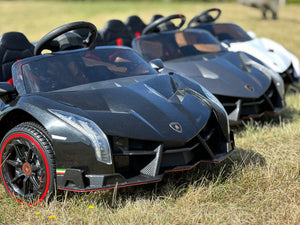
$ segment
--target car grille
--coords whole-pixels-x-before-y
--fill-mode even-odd
[[[294,69],[292,64],[288,67],[287,71],[286,69],[283,73],[280,73],[281,77],[283,78],[284,84],[292,84],[296,82],[298,82],[298,78],[295,78],[294,75]]]
[[[269,111],[273,111],[277,107],[282,107],[281,99],[276,88],[273,83],[272,83],[265,93],[260,97],[258,98],[240,98],[221,96],[216,96],[220,101],[226,110],[228,114],[229,115],[238,108],[239,108],[240,112],[239,111],[240,118],[246,118],[260,115],[265,112]]]
[[[176,168],[190,167],[200,161],[211,161],[223,154],[227,154],[227,140],[221,132],[221,131],[213,112],[204,128],[200,132],[187,142],[174,141],[163,142],[145,141],[116,137],[110,137],[113,148],[113,157],[116,173],[121,173],[124,177],[128,178],[139,175],[141,173],[153,176],[163,173],[168,170],[176,170]],[[232,142],[232,148],[234,145]]]

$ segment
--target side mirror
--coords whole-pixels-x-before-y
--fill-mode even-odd
[[[6,82],[0,82],[0,97],[1,99],[5,104],[12,100],[14,98],[14,94],[16,94],[16,91],[14,87],[10,84]]]
[[[160,72],[164,69],[164,65],[162,61],[163,60],[156,58],[158,59],[154,59],[149,62],[149,63],[153,69],[154,69],[159,72]]]
[[[253,31],[248,31],[247,34],[253,39],[257,38],[256,37],[256,33]]]

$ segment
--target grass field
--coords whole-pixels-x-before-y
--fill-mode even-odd
[[[138,224],[296,224],[300,224],[300,94],[287,93],[287,108],[280,117],[268,118],[264,121],[259,123],[252,121],[235,130],[237,151],[229,158],[219,165],[202,164],[190,171],[171,174],[166,175],[164,180],[160,183],[128,188],[84,194],[65,192],[58,192],[55,200],[49,203],[31,207],[21,205],[10,198],[5,192],[1,185],[0,190],[0,224]],[[80,20],[92,21],[100,30],[108,19],[120,19],[124,21],[129,15],[138,14],[147,24],[153,14],[161,14],[166,15],[180,13],[185,14],[188,20],[201,11],[211,7],[220,7],[223,11],[220,21],[238,23],[247,30],[254,30],[258,35],[271,38],[281,43],[300,58],[300,18],[296,16],[300,9],[300,5],[288,5],[279,9],[279,20],[261,20],[260,11],[233,3],[209,3],[125,2],[56,2],[0,1],[0,33],[14,30],[23,32],[31,41],[38,41],[41,37],[52,29],[65,23]]]
[[[223,12],[219,21],[228,22],[235,22],[242,26],[245,30],[253,30],[260,36],[266,36],[286,45],[286,47],[294,52],[299,58],[300,54],[300,40],[299,36],[300,30],[300,18],[296,16],[300,9],[300,5],[288,5],[279,9],[279,20],[275,21],[271,20],[261,20],[261,14],[258,10],[234,3],[205,3],[187,2],[183,3],[153,2],[130,2],[124,1],[100,2],[76,1],[71,2],[23,1],[0,1],[0,34],[12,30],[23,32],[32,42],[37,41],[44,35],[52,29],[65,23],[81,20],[89,21],[93,23],[101,30],[108,19],[119,19],[125,21],[127,17],[134,14],[139,15],[147,24],[150,20],[153,14],[158,14],[167,15],[181,13],[185,15],[188,20],[198,13],[208,8],[217,7],[221,8]]]

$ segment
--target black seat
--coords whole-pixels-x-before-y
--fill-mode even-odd
[[[131,45],[132,37],[127,28],[123,22],[119,20],[110,20],[105,24],[104,28],[100,31],[99,32],[102,38],[104,45],[111,45],[126,46],[131,47]]]
[[[19,32],[8,32],[0,36],[0,81],[8,81],[12,78],[11,67],[13,63],[20,59],[21,59],[33,56],[34,47],[28,40],[25,36],[25,35]]]
[[[125,23],[126,26],[133,38],[138,37],[140,37],[141,33],[146,26],[146,25],[141,19],[141,18],[135,15],[133,16],[128,17]]]

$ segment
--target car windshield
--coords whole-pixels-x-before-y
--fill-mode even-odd
[[[111,47],[109,48],[98,48],[93,50],[79,51],[74,51],[66,53],[51,54],[38,57],[33,61],[26,61],[19,67],[23,76],[22,77],[25,87],[27,93],[46,92],[69,88],[76,86],[109,80],[142,75],[148,75],[158,73],[136,53],[130,49],[124,48],[117,48]],[[90,85],[86,85],[87,90]]]
[[[212,35],[206,31],[190,30],[180,31],[175,32],[173,31],[154,34],[143,36],[133,41],[133,48],[142,55],[144,59],[148,61],[155,58],[160,58],[164,61],[184,57],[209,53],[214,53],[222,51],[226,51],[220,44]]]
[[[199,27],[208,31],[212,34],[220,41],[241,42],[246,41],[250,41],[251,39],[251,37],[239,26],[235,24],[227,23],[220,23],[216,24],[210,24],[202,25]]]

